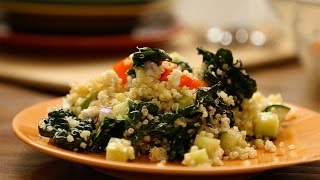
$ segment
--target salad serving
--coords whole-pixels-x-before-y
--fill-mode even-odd
[[[257,149],[261,148],[269,152],[276,152],[276,147],[271,140],[275,139],[281,129],[281,123],[291,109],[284,105],[279,94],[266,97],[257,91],[256,81],[249,76],[243,67],[240,59],[235,61],[230,50],[220,48],[215,54],[201,47],[197,48],[198,54],[202,56],[202,67],[192,69],[182,56],[177,53],[169,54],[162,50],[155,48],[143,47],[113,66],[113,70],[108,70],[98,77],[84,83],[73,84],[69,93],[65,96],[61,105],[48,108],[48,115],[38,123],[38,129],[41,136],[48,137],[56,145],[62,148],[74,151],[84,151],[92,153],[106,152],[106,160],[127,162],[145,156],[151,160],[163,165],[167,162],[179,161],[186,166],[215,166],[222,165],[224,160],[257,158]],[[283,141],[279,146],[283,147]]]

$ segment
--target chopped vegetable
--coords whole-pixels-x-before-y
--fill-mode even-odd
[[[195,89],[201,87],[207,86],[207,85],[204,81],[196,79],[190,78],[190,77],[186,75],[182,75],[181,78],[179,86],[181,87],[186,86],[190,88],[191,89]]]
[[[127,75],[128,69],[129,71],[132,67],[132,65],[131,64],[127,64],[126,62],[127,58],[123,60],[122,60],[113,66],[113,70],[117,73],[118,77],[122,80],[122,85],[125,85],[127,82]]]
[[[106,148],[106,159],[109,160],[113,161],[126,162],[126,161],[135,159],[134,149],[133,148],[130,141],[123,139],[116,138],[112,137],[113,138],[110,138],[109,142]]]
[[[162,64],[163,69],[164,67],[164,71],[161,75],[159,80],[161,81],[165,81],[169,80],[167,79],[168,75],[170,75],[174,68],[175,70],[177,67],[177,65],[173,63],[171,63],[167,61],[163,61]]]
[[[105,115],[107,115],[111,113],[112,112],[112,108],[110,107],[102,107],[100,110],[100,112],[104,114]]]
[[[185,154],[182,163],[183,164],[187,166],[194,166],[209,165],[210,163],[208,155],[206,149],[198,149],[198,147],[196,146],[192,146],[190,152]]]
[[[264,110],[264,112],[272,112],[278,115],[278,118],[280,122],[283,121],[290,110],[290,108],[286,106],[277,104],[273,105],[271,105],[266,107]]]
[[[47,137],[53,138],[53,141],[60,147],[65,149],[76,150],[87,149],[92,142],[91,138],[91,134],[95,128],[93,121],[89,119],[82,121],[76,118],[76,116],[69,110],[60,109],[49,113],[47,118],[40,122],[38,127],[40,135]],[[45,125],[41,125],[42,122]]]
[[[130,128],[134,129],[134,133],[130,134],[128,138],[133,144],[133,146],[137,148],[138,142],[141,142],[146,134],[149,134],[151,138],[163,139],[167,139],[169,144],[170,148],[168,155],[169,160],[179,159],[183,158],[184,153],[188,151],[191,141],[196,132],[197,127],[194,127],[194,123],[198,122],[191,119],[186,123],[185,127],[175,127],[175,121],[179,118],[184,117],[197,116],[198,114],[193,109],[193,107],[189,107],[189,109],[181,109],[175,113],[165,112],[167,113],[158,113],[158,108],[155,104],[148,102],[142,102],[138,104],[131,102],[129,102],[130,113],[129,111],[127,122],[126,129]],[[158,116],[158,120],[151,120],[144,124],[141,111],[143,108],[147,109],[149,115]],[[133,125],[138,124],[139,121],[141,123],[141,127],[138,128]],[[195,129],[194,133],[188,133],[188,129]],[[192,111],[189,110],[192,109]]]
[[[80,130],[77,128],[70,128],[68,131],[63,129],[58,131],[54,136],[53,139],[54,143],[63,148],[66,149],[77,151],[78,150],[83,150],[89,147],[92,142],[91,136],[91,132],[87,130]]]
[[[113,107],[111,115],[117,119],[124,119],[127,114],[129,111],[129,106],[127,101],[125,101],[123,102],[118,104]]]
[[[231,51],[226,49],[219,49],[216,54],[215,54],[200,47],[201,48],[197,48],[199,54],[203,55],[203,62],[206,66],[204,73],[204,80],[209,84],[207,85],[212,86],[220,82],[220,89],[228,94],[233,96],[235,100],[235,107],[238,107],[241,111],[241,104],[243,100],[251,98],[253,94],[257,89],[256,81],[251,78],[246,72],[243,68],[240,59],[233,63],[233,57]]]
[[[204,149],[208,152],[207,153],[211,159],[215,157],[214,156],[216,152],[220,147],[220,140],[213,138],[213,137],[211,138],[201,134],[201,133],[197,135],[195,139],[194,144],[195,145],[200,149]]]
[[[239,131],[237,131],[233,129],[230,129],[226,132],[222,132],[219,137],[220,141],[221,148],[225,151],[231,152],[232,151],[240,144],[243,139],[242,140],[242,136]]]
[[[69,128],[69,124],[65,117],[69,117],[74,118],[76,117],[74,113],[73,114],[70,110],[58,109],[60,110],[50,112],[49,111],[48,116],[41,121],[40,122],[38,127],[40,135],[43,136],[53,138],[54,134],[59,130],[57,129],[63,129],[68,130]]]
[[[279,131],[279,120],[278,115],[272,112],[260,112],[254,122],[254,132],[256,136],[268,137],[273,139],[276,138],[277,135]]]
[[[125,121],[123,120],[117,120],[106,117],[103,122],[102,124],[93,135],[93,144],[88,150],[88,151],[95,152],[99,152],[104,150],[108,143],[111,137],[118,137],[118,138],[122,137],[123,132],[125,127],[124,128]]]
[[[218,97],[217,92],[219,91],[220,83],[219,81],[216,85],[209,87],[203,87],[198,89],[196,95],[196,100],[195,104],[198,109],[201,104],[207,109],[209,109],[210,106],[215,109],[215,113],[211,116],[215,117],[216,114],[221,114],[219,115],[225,114],[231,121],[230,127],[231,126],[233,125],[233,113],[230,106],[226,105],[220,97]]]
[[[156,48],[142,47],[144,48],[138,48],[138,52],[133,53],[132,56],[133,63],[133,67],[139,67],[144,66],[144,62],[149,61],[153,62],[159,65],[160,65],[162,61],[167,60],[167,61],[171,61],[172,59],[166,52],[160,49]]]

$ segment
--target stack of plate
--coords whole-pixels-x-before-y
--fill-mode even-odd
[[[171,13],[171,4],[169,0],[14,0],[0,0],[0,7],[2,12],[4,12],[5,21],[11,31],[4,33],[0,33],[0,43],[11,46],[52,48],[73,49],[102,49],[137,46],[141,44],[145,45],[167,41],[179,28]],[[155,36],[155,38],[149,35]]]

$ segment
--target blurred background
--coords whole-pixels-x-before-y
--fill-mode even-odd
[[[186,0],[0,0],[0,75],[1,79],[7,80],[42,89],[66,93],[71,82],[81,82],[96,76],[113,65],[116,61],[125,57],[136,50],[136,47],[148,46],[161,48],[169,52],[177,51],[189,61],[194,66],[199,66],[202,58],[197,56],[195,48],[200,45],[214,51],[221,47],[232,49],[235,59],[242,59],[244,66],[251,69],[267,66],[274,66],[290,61],[297,61],[297,57],[301,57],[299,63],[308,70],[302,72],[310,72],[312,78],[316,77],[318,73],[316,60],[320,46],[318,39],[320,10],[320,6],[316,0],[219,0],[202,0],[198,1]]]

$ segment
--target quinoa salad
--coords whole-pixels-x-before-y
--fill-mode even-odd
[[[72,84],[70,92],[64,97],[61,106],[49,107],[47,116],[41,120],[38,125],[39,134],[50,139],[56,146],[73,151],[96,153],[105,152],[106,160],[125,162],[145,157],[163,166],[167,162],[179,162],[183,165],[197,167],[223,165],[223,160],[246,159],[253,159],[257,157],[257,148],[271,153],[276,151],[276,147],[272,142],[281,130],[281,122],[285,120],[290,108],[284,105],[280,94],[264,96],[257,91],[256,81],[249,76],[243,67],[241,60],[235,60],[230,50],[220,48],[214,53],[201,47],[197,48],[198,53],[202,58],[202,65],[198,68],[192,68],[185,62],[186,58],[176,53],[169,53],[157,48],[142,47],[114,65],[112,70],[108,70],[94,79],[83,83]],[[283,147],[285,143],[281,142],[279,146]]]

